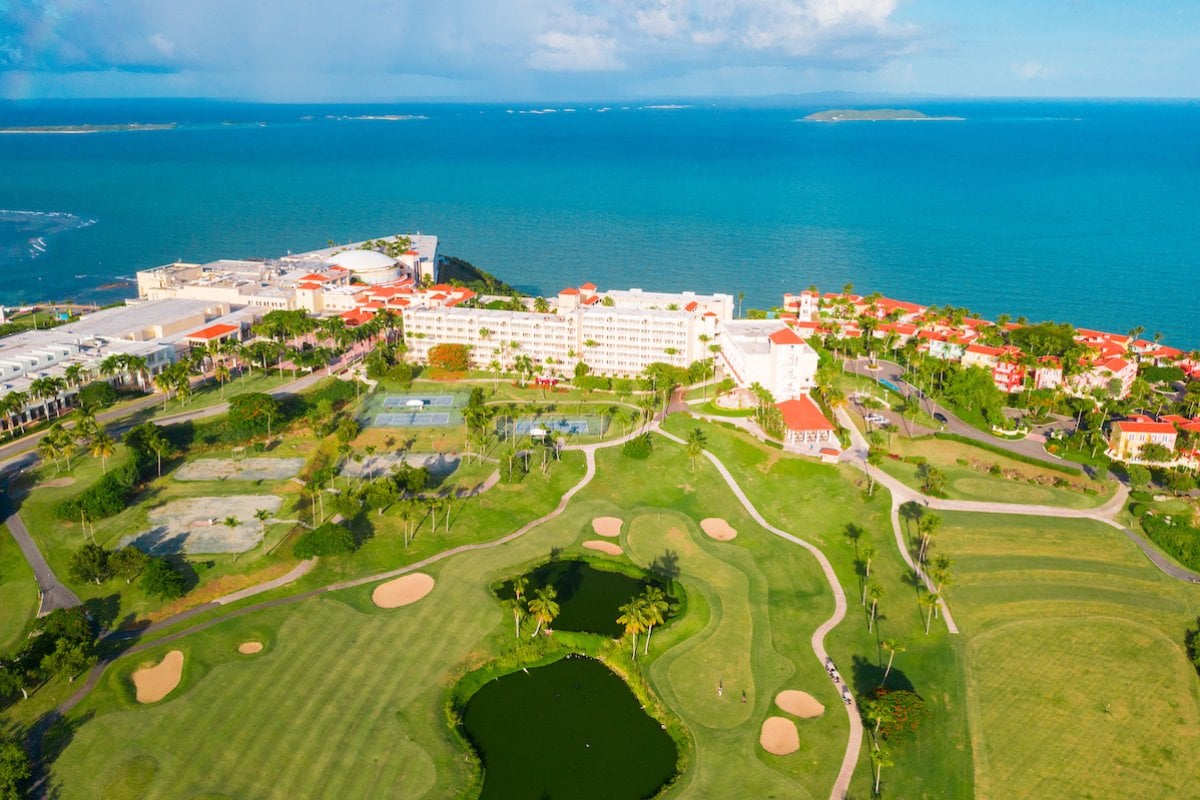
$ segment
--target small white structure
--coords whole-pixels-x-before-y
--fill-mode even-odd
[[[354,249],[335,254],[329,258],[329,264],[347,269],[358,279],[367,284],[380,284],[394,281],[400,279],[400,269],[397,261],[383,253],[374,250]]]
[[[409,399],[405,404],[405,408],[416,409],[422,409],[425,405],[425,401],[420,399]]]

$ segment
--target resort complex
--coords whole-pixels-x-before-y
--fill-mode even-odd
[[[779,308],[744,310],[737,294],[574,285],[533,297],[438,251],[437,236],[410,233],[270,258],[170,264],[138,272],[136,299],[62,321],[35,307],[5,311],[0,355],[0,797],[216,800],[371,797],[444,798],[1040,797],[1179,798],[1193,792],[1200,735],[1200,356],[1151,339],[1020,319],[985,320],[967,310],[812,288],[783,296]]]

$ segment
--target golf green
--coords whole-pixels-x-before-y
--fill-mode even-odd
[[[467,703],[462,721],[483,762],[485,774],[481,800],[548,800],[565,799],[639,800],[652,795],[675,774],[678,755],[673,740],[655,719],[646,714],[624,682],[600,662],[584,657],[570,657],[543,667],[512,673],[486,684]]]

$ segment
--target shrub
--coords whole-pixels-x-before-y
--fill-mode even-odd
[[[136,489],[138,481],[138,467],[133,463],[127,463],[103,476],[99,480],[76,497],[63,501],[56,506],[55,513],[58,518],[67,521],[81,521],[84,517],[89,521],[101,520],[115,515],[126,508]]]
[[[316,528],[306,532],[298,538],[293,548],[294,554],[300,558],[306,558],[352,552],[356,549],[356,543],[353,535],[346,527],[333,523],[326,523]]]
[[[1138,502],[1130,504],[1129,509],[1130,513],[1136,518],[1140,519],[1147,513],[1148,508],[1144,503]]]
[[[184,593],[185,584],[183,576],[164,558],[151,558],[142,573],[140,584],[142,589],[151,597],[167,600],[181,597]]]
[[[83,407],[90,409],[99,409],[106,408],[114,404],[118,398],[118,392],[111,384],[105,381],[94,381],[84,386],[79,390],[78,397],[79,404]]]
[[[909,455],[911,456],[906,456],[902,459],[904,463],[914,464],[919,466],[927,463],[927,457],[916,455]]]
[[[625,443],[622,447],[622,454],[626,457],[637,460],[645,460],[653,453],[653,443],[649,433],[644,433],[634,437]]]
[[[880,724],[879,732],[883,738],[893,742],[909,738],[918,730],[926,714],[924,701],[916,692],[903,689],[890,690],[883,686],[874,691],[874,700],[889,711],[888,719]]]
[[[1187,524],[1171,522],[1152,514],[1144,514],[1141,518],[1141,526],[1151,540],[1177,561],[1192,570],[1200,569],[1200,529]]]
[[[428,362],[431,367],[442,369],[454,372],[466,372],[469,368],[469,362],[470,346],[461,344],[444,343],[436,345],[429,350],[428,357]]]

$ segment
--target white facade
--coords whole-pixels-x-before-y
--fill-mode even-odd
[[[737,320],[728,322],[722,326],[720,338],[722,360],[739,387],[747,388],[757,383],[769,391],[777,402],[806,395],[814,388],[818,361],[818,354],[782,321]]]
[[[717,337],[717,317],[694,312],[657,310],[594,305],[556,313],[543,313],[467,308],[406,308],[402,313],[406,340],[411,358],[425,361],[432,346],[444,343],[469,345],[473,366],[485,368],[494,360],[508,368],[522,354],[562,375],[570,375],[579,361],[586,363],[593,373],[603,375],[636,375],[652,363],[663,362],[684,367],[694,361],[708,357],[707,343]]]

